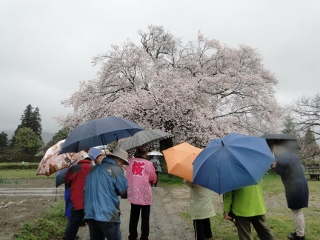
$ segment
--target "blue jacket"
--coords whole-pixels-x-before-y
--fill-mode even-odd
[[[109,158],[104,158],[100,164],[95,166],[92,170],[88,175],[86,179],[85,187],[84,202],[85,219],[92,219],[97,221],[108,222],[120,222],[120,201],[118,196],[126,197],[128,184],[125,176],[122,169],[118,166],[114,160]]]

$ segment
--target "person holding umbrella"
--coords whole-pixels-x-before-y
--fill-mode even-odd
[[[67,192],[70,188],[70,195],[71,213],[65,234],[65,240],[74,240],[75,238],[84,216],[84,190],[85,180],[88,174],[93,166],[92,161],[88,154],[84,151],[81,151],[79,157],[81,160],[75,165],[69,168],[66,173],[65,180],[66,188]]]
[[[214,205],[214,192],[209,189],[203,187],[192,183],[185,179],[184,178],[184,182],[190,187],[190,206],[189,204],[190,211],[190,215],[193,222],[195,236],[195,240],[202,240],[213,239],[211,227],[210,218],[216,215]]]
[[[129,160],[129,165],[126,169],[126,174],[128,181],[128,200],[131,204],[130,218],[129,223],[129,240],[135,240],[138,238],[138,234],[137,229],[141,211],[141,235],[140,240],[148,240],[149,231],[150,206],[152,203],[152,190],[151,185],[155,183],[157,179],[154,167],[152,163],[147,159],[147,152],[148,154],[147,147],[141,146],[136,149],[135,156],[136,157]]]
[[[223,203],[224,219],[232,221],[235,217],[235,224],[237,228],[239,240],[246,240],[251,239],[251,224],[252,224],[261,240],[274,240],[273,234],[268,226],[265,215],[266,211],[265,203],[263,198],[261,181],[257,184],[245,187],[228,192],[223,195]]]
[[[88,154],[93,161],[94,161],[96,165],[101,163],[101,162],[104,158],[105,156],[101,150],[97,148],[93,148],[95,147],[89,149]]]
[[[274,163],[272,167],[278,175],[280,175],[284,186],[287,203],[288,208],[290,208],[293,214],[293,218],[295,225],[295,232],[290,233],[286,238],[293,240],[305,240],[305,222],[304,215],[302,209],[303,208],[308,206],[309,190],[307,181],[305,177],[301,162],[297,155],[292,149],[289,144],[284,143],[282,144],[271,144],[270,148],[272,148],[276,158]]]
[[[88,222],[90,235],[90,240],[104,240],[105,238],[115,240],[121,240],[120,223],[120,202],[118,196],[125,198],[127,197],[127,190],[128,184],[122,168],[123,166],[128,164],[128,153],[124,150],[120,148],[115,149],[102,160],[101,164],[97,164],[88,175],[86,180],[84,197],[85,207],[84,205],[85,213],[85,220]]]
[[[155,187],[157,187],[158,180],[158,176],[159,172],[162,172],[162,170],[159,159],[158,158],[156,155],[151,155],[152,157],[150,161],[152,162],[156,172],[157,180],[153,185]]]

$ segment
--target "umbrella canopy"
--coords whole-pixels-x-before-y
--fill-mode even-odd
[[[282,145],[292,150],[301,150],[301,149],[298,143],[297,139],[289,134],[283,133],[275,134],[277,133],[266,133],[260,137],[265,138],[267,142],[271,149],[272,147],[272,145]]]
[[[68,168],[64,168],[56,172],[55,177],[56,183],[56,187],[58,187],[62,184],[64,183],[65,176],[68,169],[69,168],[72,166],[75,165],[81,160],[85,159],[88,155],[85,151],[81,151],[79,152],[74,154],[72,158],[74,160],[68,167]]]
[[[173,147],[167,149],[163,151],[164,157],[166,161],[167,165],[168,173],[172,174],[173,175],[178,176],[192,182],[193,171],[193,167],[192,164],[195,159],[202,150],[202,149],[193,146],[185,142],[180,144]]]
[[[55,180],[56,184],[56,188],[58,187],[65,182],[65,176],[68,169],[69,168],[66,168],[62,169],[57,172],[56,171],[55,179],[56,181]]]
[[[143,145],[150,143],[154,141],[159,141],[167,138],[171,138],[175,136],[171,134],[158,129],[153,129],[155,130],[144,130],[137,133],[133,136],[126,139],[125,139],[121,145],[121,148],[125,150],[130,150]]]
[[[222,138],[212,140],[198,156],[193,163],[193,183],[203,186],[220,194],[233,190],[258,183],[272,163],[274,162],[274,158],[266,142],[263,138],[244,135],[236,133],[232,133]]]
[[[160,152],[156,151],[152,151],[150,152],[146,155],[153,156],[162,156],[164,155]]]
[[[127,119],[113,116],[110,116],[98,119],[97,119],[80,125],[73,129],[67,138],[62,146],[60,153],[74,152],[78,152],[82,150],[88,149],[95,146],[106,145],[119,139],[125,138],[133,135],[138,132],[142,130],[142,127],[135,123]]]
[[[44,175],[49,176],[53,173],[59,171],[59,170],[64,168],[68,168],[71,163],[75,161],[73,157],[74,153],[67,153],[59,155],[58,154],[61,149],[61,147],[65,141],[66,140],[62,140],[57,143],[48,149],[39,164],[36,175]]]

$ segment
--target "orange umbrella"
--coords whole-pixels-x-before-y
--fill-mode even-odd
[[[193,168],[192,164],[195,159],[202,150],[202,149],[193,146],[185,142],[180,144],[162,151],[163,154],[167,164],[168,173],[172,174],[173,175],[178,176],[192,182],[193,174]]]

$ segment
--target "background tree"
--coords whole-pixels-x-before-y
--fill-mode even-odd
[[[318,93],[313,96],[309,97],[304,96],[304,97],[299,98],[296,102],[295,107],[295,111],[299,117],[296,121],[298,128],[302,131],[306,132],[311,131],[314,135],[316,140],[320,140],[320,94]]]
[[[284,133],[289,134],[294,137],[298,140],[300,139],[298,132],[297,132],[293,117],[289,116],[286,116],[283,124],[284,125],[284,129],[280,132]]]
[[[315,160],[315,158],[319,157],[320,151],[320,149],[315,137],[313,133],[309,127],[303,139],[302,155],[305,160]]]
[[[9,144],[8,137],[7,133],[6,133],[2,131],[0,134],[0,158],[1,158],[7,155],[8,147],[8,142]]]
[[[13,135],[11,141],[11,147],[13,147],[16,143],[16,135],[19,129],[22,128],[30,128],[36,135],[40,140],[43,143],[41,135],[42,131],[41,118],[39,109],[37,106],[34,111],[33,108],[30,104],[29,104],[24,111],[23,115],[21,117],[21,124],[19,125],[18,126]]]
[[[96,79],[81,83],[79,90],[62,103],[67,107],[72,107],[74,112],[65,117],[57,118],[62,126],[73,128],[83,122],[109,115],[113,115],[128,118],[138,123],[148,130],[158,128],[174,134],[176,142],[186,141],[199,146],[205,146],[211,139],[222,136],[233,131],[246,134],[259,135],[263,132],[273,132],[279,127],[279,122],[274,120],[281,116],[280,108],[275,99],[274,87],[277,81],[272,73],[263,67],[261,55],[254,49],[244,45],[234,48],[222,45],[217,40],[207,39],[199,32],[196,41],[190,42],[183,46],[180,40],[160,26],[149,26],[148,31],[138,31],[141,38],[141,45],[137,45],[129,41],[120,46],[112,46],[112,50],[95,58],[93,63],[102,65]]]
[[[0,148],[4,148],[8,147],[8,144],[9,142],[7,133],[6,133],[2,131],[0,134]]]
[[[15,135],[15,144],[14,148],[18,149],[18,151],[24,154],[29,155],[35,155],[38,151],[41,146],[42,146],[42,142],[41,141],[34,131],[30,128],[22,127],[18,129],[16,134]]]
[[[29,128],[31,128],[36,134],[40,139],[42,142],[41,132],[42,134],[42,128],[41,121],[42,121],[39,108],[37,106],[34,111],[32,113],[32,120],[29,125],[30,125]],[[28,125],[27,125],[24,127],[28,127]]]

